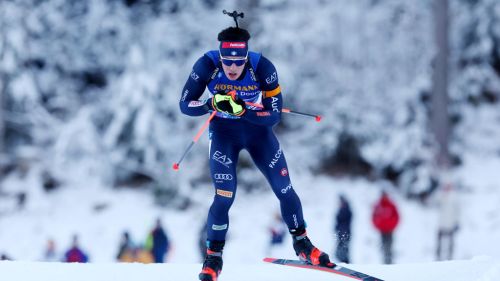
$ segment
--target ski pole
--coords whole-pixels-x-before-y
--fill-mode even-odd
[[[307,117],[311,117],[315,118],[316,122],[320,122],[322,117],[319,115],[317,115],[306,113],[295,111],[287,108],[283,108],[282,111],[283,112],[298,115]],[[263,108],[263,105],[250,102],[244,102],[248,105],[256,107]]]
[[[217,111],[213,111],[209,117],[205,122],[196,135],[191,142],[182,155],[179,161],[173,164],[173,169],[178,172],[180,163],[181,163],[187,154],[198,140],[206,129],[213,118],[216,114]]]

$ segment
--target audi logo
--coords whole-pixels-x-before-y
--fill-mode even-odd
[[[215,174],[214,176],[215,180],[232,180],[233,178],[234,177],[230,174]]]

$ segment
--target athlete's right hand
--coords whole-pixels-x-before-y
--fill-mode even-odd
[[[229,94],[224,94],[218,93],[213,96],[212,100],[212,104],[213,108],[219,112],[221,112],[236,116],[240,116],[244,114],[245,110],[245,108],[244,103],[237,99],[233,96]]]

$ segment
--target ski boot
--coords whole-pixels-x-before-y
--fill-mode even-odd
[[[291,229],[290,232],[293,238],[293,247],[297,256],[303,261],[313,265],[318,265],[332,268],[336,265],[330,261],[328,254],[321,251],[313,245],[307,236],[307,233],[304,227],[296,229]]]
[[[223,264],[222,255],[222,250],[224,246],[224,241],[207,241],[208,248],[207,249],[207,253],[203,265],[202,270],[199,275],[199,280],[204,281],[217,281],[218,276],[219,276],[222,269]]]

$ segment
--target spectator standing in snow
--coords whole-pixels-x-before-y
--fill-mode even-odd
[[[9,261],[13,260],[5,253],[2,253],[0,256],[0,261]]]
[[[42,259],[42,261],[49,262],[57,262],[61,261],[61,256],[57,251],[55,241],[52,239],[48,239],[45,247]]]
[[[439,216],[438,231],[436,255],[437,260],[452,259],[453,257],[455,235],[459,228],[459,202],[451,182],[446,181],[439,195]]]
[[[379,200],[375,206],[373,210],[372,219],[373,225],[377,228],[381,235],[382,248],[383,252],[384,259],[384,263],[389,264],[393,263],[393,255],[392,251],[393,237],[393,233],[397,226],[399,222],[399,214],[396,206],[385,191],[383,191]]]
[[[335,255],[340,262],[348,263],[350,262],[349,253],[349,245],[351,237],[351,232],[352,212],[349,204],[345,196],[341,195],[339,197],[340,204],[336,215],[334,231],[336,236],[337,241],[337,245]]]
[[[286,230],[288,230],[280,214],[281,213],[275,213],[272,223],[269,228],[270,240],[269,239],[268,252],[268,256],[272,256],[272,250],[277,246],[282,244],[285,238],[285,235],[289,232]]]
[[[64,257],[64,261],[66,262],[73,263],[87,263],[88,261],[88,257],[86,253],[81,249],[79,245],[78,236],[74,235],[72,240],[72,244],[69,250],[65,253]]]
[[[129,255],[133,252],[134,248],[134,246],[129,233],[128,231],[124,231],[121,238],[118,252],[116,256],[117,261],[122,261],[123,257],[128,254]]]
[[[166,233],[163,227],[160,219],[158,218],[156,221],[156,225],[154,229],[150,233],[147,240],[146,245],[146,249],[150,250],[152,255],[155,263],[162,263],[165,261],[165,257],[168,252],[170,248],[170,242]]]

